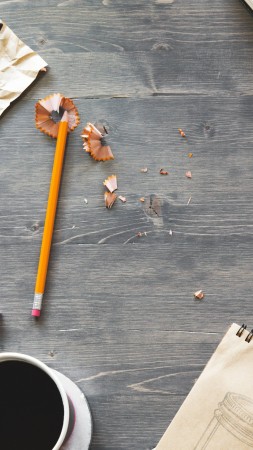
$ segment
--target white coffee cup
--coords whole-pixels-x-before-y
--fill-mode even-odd
[[[61,431],[59,437],[52,450],[60,450],[61,446],[67,439],[71,433],[74,425],[74,420],[72,420],[74,416],[74,409],[72,404],[67,395],[61,382],[56,373],[52,370],[45,364],[40,361],[34,357],[19,353],[11,353],[0,353],[0,364],[3,362],[11,361],[27,363],[38,368],[49,376],[54,383],[60,395],[62,401],[63,407],[63,422]],[[35,400],[36,398],[36,390],[39,389],[39,386],[33,386],[31,387],[34,391]]]

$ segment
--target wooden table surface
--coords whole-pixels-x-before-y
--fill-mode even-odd
[[[154,447],[181,404],[231,322],[253,324],[252,292],[253,228],[253,16],[240,0],[33,0],[5,0],[0,3],[2,19],[29,45],[43,56],[51,68],[1,117],[0,214],[1,309],[2,315],[0,350],[22,352],[35,356],[75,381],[88,398],[94,419],[92,450],[146,450]],[[54,142],[34,128],[34,105],[37,99],[55,92],[61,92],[74,100],[80,112],[81,124],[69,137],[52,250],[43,313],[37,323],[30,315],[54,151]],[[80,133],[87,121],[103,121],[110,130],[109,139],[115,158],[114,162],[96,163],[83,151]],[[119,194],[127,196],[127,203],[117,202],[110,211],[103,204],[103,179],[114,173],[118,174]],[[203,301],[195,301],[192,293],[202,288],[206,295]],[[181,138],[177,128],[185,130],[188,139]],[[169,171],[168,177],[159,175],[161,167]],[[192,171],[192,180],[185,177],[186,170]],[[148,173],[139,172],[148,166]]]

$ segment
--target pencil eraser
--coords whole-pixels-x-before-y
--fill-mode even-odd
[[[33,309],[32,312],[32,316],[37,317],[41,316],[40,315],[40,310],[36,309]]]

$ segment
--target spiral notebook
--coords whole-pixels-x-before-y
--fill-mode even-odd
[[[253,449],[253,331],[248,332],[245,325],[232,324],[220,343],[200,376],[157,446],[155,450],[248,450]]]

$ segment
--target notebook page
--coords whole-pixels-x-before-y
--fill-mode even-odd
[[[248,331],[244,331],[240,338],[236,334],[240,327],[236,324],[232,324],[222,340],[186,399],[157,446],[155,450],[248,450],[253,448],[253,340],[249,343],[245,341]]]

